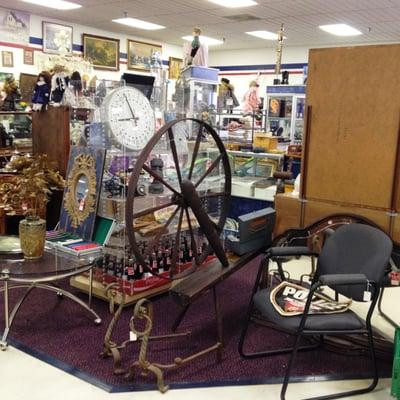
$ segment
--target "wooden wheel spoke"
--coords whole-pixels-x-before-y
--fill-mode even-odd
[[[197,134],[195,145],[193,151],[191,163],[188,176],[188,180],[191,180],[194,168],[195,162],[196,161],[200,145],[202,134],[203,129],[205,124],[201,123]]]
[[[162,236],[165,234],[168,227],[171,223],[174,218],[181,207],[179,206],[178,206],[171,215],[163,227],[156,235],[153,239],[148,247],[147,251],[143,253],[143,258],[145,258],[149,255],[150,255],[153,250],[153,249],[157,244]],[[182,209],[181,214],[183,210],[184,209]]]
[[[186,206],[185,210],[186,216],[188,223],[189,230],[191,238],[191,243],[192,253],[195,259],[196,266],[197,265],[199,265],[198,258],[197,247],[193,232],[192,226],[188,209]]]
[[[175,242],[175,246],[172,253],[171,264],[170,276],[173,275],[174,269],[176,270],[177,265],[177,261],[180,245],[180,237],[182,224],[183,216],[184,209],[182,208],[180,213],[179,218],[177,229]]]
[[[154,178],[158,180],[159,181],[171,191],[178,196],[181,197],[181,194],[168,183],[164,180],[164,178],[160,176],[156,173],[150,169],[150,167],[145,164],[143,164],[142,168]]]
[[[179,160],[176,145],[172,128],[171,128],[169,129],[168,130],[168,135],[170,143],[171,150],[173,157],[174,162],[179,183],[183,182],[182,181],[181,170],[180,171]]]
[[[220,154],[213,162],[206,172],[202,175],[198,182],[195,184],[195,188],[197,188],[202,182],[215,168],[221,160],[222,158],[222,154]]]
[[[158,206],[134,213],[132,216],[132,218],[139,218],[149,214],[153,213],[157,211],[177,204],[176,202],[170,202]]]

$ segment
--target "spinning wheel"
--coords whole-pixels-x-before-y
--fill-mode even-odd
[[[225,223],[229,207],[231,188],[231,175],[229,161],[224,145],[215,131],[211,126],[199,120],[191,119],[174,120],[162,127],[150,140],[139,155],[129,182],[126,206],[126,224],[129,241],[137,262],[148,272],[159,275],[155,261],[159,262],[160,258],[157,254],[160,248],[164,249],[169,258],[168,269],[170,279],[176,279],[194,272],[213,252],[224,266],[229,265],[219,237]],[[135,196],[136,188],[143,183],[143,172],[148,173],[153,182],[148,182],[147,196]],[[147,236],[140,231],[140,227],[152,221],[152,228]],[[182,251],[186,251],[191,257],[182,257]],[[166,268],[166,260],[161,258],[161,262]]]

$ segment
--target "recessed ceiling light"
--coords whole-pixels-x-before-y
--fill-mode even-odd
[[[210,46],[211,45],[220,45],[224,43],[222,40],[212,38],[205,36],[200,36],[200,41]],[[187,41],[193,41],[193,36],[184,36],[181,38]]]
[[[246,34],[257,37],[262,39],[269,40],[278,40],[278,34],[276,33],[271,32],[263,30],[259,30],[261,31],[255,31],[245,32]],[[287,39],[285,36],[282,38]]]
[[[123,17],[125,18],[114,19],[112,20],[113,22],[136,28],[140,29],[149,30],[156,30],[163,29],[166,27],[164,26],[148,22],[134,18],[128,17]]]
[[[21,0],[24,2],[33,4],[46,7],[52,8],[60,10],[69,10],[81,8],[82,6],[79,4],[64,0]]]
[[[353,36],[362,35],[362,32],[357,29],[350,26],[346,24],[333,24],[329,25],[323,25],[319,26],[320,29],[334,35],[339,36]]]
[[[208,1],[224,7],[231,8],[236,8],[254,6],[258,4],[256,1],[252,0],[208,0]]]

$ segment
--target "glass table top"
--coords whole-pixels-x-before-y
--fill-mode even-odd
[[[71,256],[63,252],[45,251],[43,257],[37,260],[25,260],[22,255],[0,255],[0,281],[1,279],[1,275],[7,275],[10,280],[14,278],[30,278],[37,279],[51,277],[57,278],[57,276],[68,274],[72,275],[76,272],[80,271],[85,268],[89,269],[93,264],[96,258],[97,257],[81,257]]]

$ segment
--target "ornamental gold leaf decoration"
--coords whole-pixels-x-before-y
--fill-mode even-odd
[[[76,228],[86,220],[95,209],[96,199],[96,177],[95,160],[91,155],[85,154],[80,154],[75,157],[73,166],[67,177],[65,198],[64,199],[64,207],[70,218],[72,227]],[[88,182],[88,188],[84,206],[80,207],[78,200],[76,198],[76,190],[79,179],[83,176],[85,176]]]

